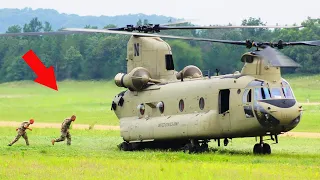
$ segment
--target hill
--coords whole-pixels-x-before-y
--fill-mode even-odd
[[[105,26],[109,24],[113,24],[118,26],[124,26],[128,24],[135,24],[140,19],[142,20],[147,19],[151,23],[167,23],[170,19],[175,20],[176,18],[164,16],[153,15],[137,14],[133,14],[114,16],[80,16],[75,14],[71,14],[59,13],[58,11],[51,9],[36,9],[34,10],[30,8],[18,9],[10,9],[6,8],[4,9],[0,9],[0,23],[1,21],[0,29],[0,33],[6,31],[9,26],[18,25],[22,27],[25,23],[29,22],[33,17],[38,17],[41,22],[49,21],[54,31],[60,28],[67,27],[82,28],[87,25],[96,26],[99,28],[103,28]]]

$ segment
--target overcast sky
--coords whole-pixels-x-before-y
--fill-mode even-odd
[[[31,7],[32,9],[43,8],[47,8],[54,9],[61,13],[98,16],[103,15],[109,16],[138,13],[164,15],[178,18],[193,19],[192,23],[201,25],[218,24],[228,24],[229,22],[235,25],[240,25],[242,20],[249,17],[259,17],[269,25],[274,25],[277,23],[281,25],[297,23],[299,24],[309,16],[312,18],[320,18],[320,0],[250,0],[192,0],[80,0],[8,0],[0,3],[0,8],[17,8],[21,9],[27,7]]]

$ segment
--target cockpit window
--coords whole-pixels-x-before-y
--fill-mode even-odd
[[[294,99],[293,94],[290,87],[283,87],[282,89],[285,96],[285,98],[290,98]]]
[[[247,89],[244,91],[243,98],[243,103],[251,102],[251,96],[252,92],[251,94],[251,89]]]
[[[255,98],[256,100],[269,99],[271,98],[270,92],[269,88],[265,87],[260,87],[262,88],[255,88]]]
[[[291,89],[289,84],[284,79],[282,82],[282,87],[269,87],[269,85],[262,81],[255,80],[251,82],[247,85],[253,87],[252,91],[253,95],[254,101],[260,100],[271,99],[278,99],[287,98],[294,99],[294,95]],[[250,102],[248,99],[249,91],[247,88],[243,96],[243,102]]]
[[[280,88],[271,88],[271,92],[272,98],[279,99],[279,98],[283,98],[283,96],[282,96]]]
[[[292,91],[288,82],[283,79],[282,84],[283,85],[282,90],[285,97],[286,98],[290,98],[294,99],[294,96]]]
[[[263,83],[263,81],[255,80],[251,82],[247,85],[250,86],[261,86]]]
[[[263,99],[270,99],[271,97],[270,91],[269,88],[265,87],[263,87],[262,89],[261,87],[262,95]]]

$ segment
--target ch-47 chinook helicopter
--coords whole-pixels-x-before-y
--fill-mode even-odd
[[[120,149],[126,151],[137,150],[144,147],[160,147],[164,146],[182,148],[186,152],[199,152],[207,150],[209,140],[216,140],[219,146],[222,139],[224,146],[228,145],[229,139],[247,137],[259,137],[260,141],[254,145],[253,152],[260,154],[271,154],[270,145],[264,142],[263,137],[269,136],[278,143],[278,135],[291,130],[297,126],[300,121],[302,113],[302,107],[296,100],[288,82],[281,77],[280,67],[299,67],[300,65],[273,48],[276,47],[280,49],[287,46],[299,45],[320,46],[320,41],[280,42],[274,43],[264,42],[221,40],[153,34],[161,30],[176,29],[215,29],[238,28],[299,28],[303,26],[213,26],[206,27],[192,26],[168,26],[154,25],[136,26],[129,25],[123,28],[101,29],[89,29],[67,28],[59,32],[47,32],[8,34],[1,34],[0,36],[31,35],[60,34],[87,33],[102,33],[132,35],[127,45],[127,74],[119,73],[114,77],[116,86],[128,88],[114,97],[111,107],[120,121],[120,132],[124,141],[119,145]],[[191,65],[185,67],[179,72],[175,70],[171,47],[160,38],[168,38],[212,42],[246,46],[247,48],[256,47],[255,51],[247,52],[240,58],[244,65],[241,71],[230,74],[205,77],[198,67]]]

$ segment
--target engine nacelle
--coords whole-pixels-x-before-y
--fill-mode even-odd
[[[144,89],[150,80],[151,78],[149,71],[145,68],[141,67],[135,67],[129,74],[119,73],[114,77],[115,83],[118,87],[124,87],[128,88],[133,91],[138,91]]]
[[[203,75],[200,69],[197,67],[193,65],[188,65],[190,66],[187,66],[182,70],[178,73],[176,75],[177,79],[186,78],[199,78],[203,76]]]

